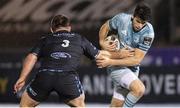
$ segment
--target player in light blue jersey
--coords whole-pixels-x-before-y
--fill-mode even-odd
[[[154,31],[152,25],[148,22],[151,16],[151,11],[149,7],[145,4],[143,3],[139,3],[136,7],[133,15],[124,13],[122,13],[115,15],[112,19],[108,20],[105,24],[103,24],[100,30],[99,35],[100,41],[99,41],[102,48],[109,51],[114,51],[116,46],[115,43],[110,45],[105,41],[105,39],[110,31],[117,31],[119,40],[120,41],[121,49],[117,51],[111,53],[112,58],[102,58],[98,60],[97,61],[97,65],[102,68],[103,67],[108,67],[108,71],[113,82],[114,86],[114,91],[111,103],[111,107],[133,107],[137,102],[143,95],[145,91],[145,87],[138,77],[139,71],[139,66],[144,57],[151,45],[154,39]],[[123,53],[123,49],[135,50],[134,51],[134,56],[130,57],[126,57],[117,59],[111,59],[114,58],[118,58],[117,56]]]

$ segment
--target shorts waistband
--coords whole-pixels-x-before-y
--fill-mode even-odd
[[[65,71],[57,69],[40,69],[39,72],[49,71],[52,72],[65,72]]]

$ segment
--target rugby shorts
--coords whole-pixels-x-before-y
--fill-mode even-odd
[[[109,73],[113,83],[114,87],[113,98],[118,98],[116,99],[124,100],[126,96],[129,92],[129,87],[130,85],[133,81],[138,79],[139,72],[133,72],[128,68],[125,68],[121,69],[115,70]]]
[[[36,101],[40,102],[46,100],[52,91],[54,91],[58,93],[60,99],[64,101],[68,101],[74,99],[78,97],[84,92],[81,84],[79,78],[78,74],[75,72],[56,72],[44,71],[37,73],[37,74],[34,80],[27,86],[26,90],[29,96]]]

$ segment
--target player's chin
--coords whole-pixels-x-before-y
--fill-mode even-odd
[[[137,32],[141,30],[142,29],[136,28],[134,28],[134,31]]]

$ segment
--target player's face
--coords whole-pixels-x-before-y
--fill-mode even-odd
[[[134,17],[133,20],[133,28],[135,31],[139,31],[146,25],[146,21],[141,20],[139,17]]]

